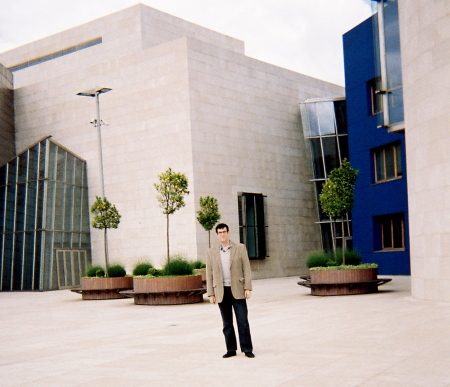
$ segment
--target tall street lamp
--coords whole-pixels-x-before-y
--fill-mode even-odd
[[[101,185],[102,197],[105,197],[104,181],[103,162],[102,152],[101,129],[100,108],[99,99],[99,95],[107,92],[112,90],[111,88],[104,87],[98,88],[83,91],[76,94],[81,96],[96,97],[96,107],[97,117],[94,121],[94,124],[97,128],[98,137],[99,153],[100,170],[101,180]]]
[[[88,90],[77,93],[77,95],[91,97],[96,97],[96,107],[97,117],[93,122],[97,128],[98,137],[99,157],[100,168],[101,182],[101,189],[102,197],[105,197],[104,181],[103,162],[102,152],[101,129],[100,108],[99,99],[99,95],[107,92],[113,90],[110,88],[102,87]],[[108,258],[108,248],[107,229],[105,228],[104,238],[105,248],[106,277],[109,277]]]

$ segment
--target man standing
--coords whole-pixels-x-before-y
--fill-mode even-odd
[[[246,248],[243,244],[237,244],[229,240],[229,229],[226,224],[220,223],[215,228],[217,236],[220,242],[220,246],[213,247],[208,250],[206,262],[207,284],[207,293],[212,304],[218,303],[222,318],[223,324],[223,332],[225,337],[227,352],[223,357],[228,358],[236,355],[237,348],[237,344],[233,321],[233,308],[236,317],[241,351],[249,358],[254,358],[253,349],[248,320],[248,313],[246,299],[250,299],[252,290],[251,275],[251,270]]]

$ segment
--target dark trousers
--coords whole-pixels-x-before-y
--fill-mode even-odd
[[[237,351],[237,344],[234,326],[233,323],[233,314],[232,310],[233,308],[236,317],[239,336],[240,347],[242,352],[252,352],[253,349],[248,318],[248,313],[246,301],[245,299],[235,299],[232,294],[231,287],[225,286],[224,289],[224,297],[222,302],[218,303],[223,321],[223,331],[226,343],[227,351]]]

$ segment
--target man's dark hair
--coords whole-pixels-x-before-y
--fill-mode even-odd
[[[227,224],[223,223],[219,223],[215,228],[216,233],[218,233],[218,230],[221,229],[226,228],[227,232],[229,231],[229,228]]]

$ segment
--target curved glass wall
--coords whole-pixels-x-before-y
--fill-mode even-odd
[[[329,174],[334,168],[338,167],[344,158],[349,159],[346,114],[346,103],[345,99],[330,99],[326,100],[308,100],[301,104],[302,120],[305,137],[309,139],[314,176],[311,180],[315,186],[318,210],[318,222],[321,228],[323,248],[326,250],[333,250],[333,241],[336,236],[337,247],[344,245],[351,248],[351,223],[349,219],[339,219],[334,229],[332,219],[322,212],[319,200],[319,196],[323,186],[327,179]],[[344,236],[342,234],[342,229],[344,229]],[[341,226],[344,221],[344,228]]]
[[[80,279],[85,273],[86,267],[91,261],[87,178],[85,162],[48,138],[46,138],[33,146],[5,165],[0,168],[0,290],[43,290],[58,289],[79,285]]]

